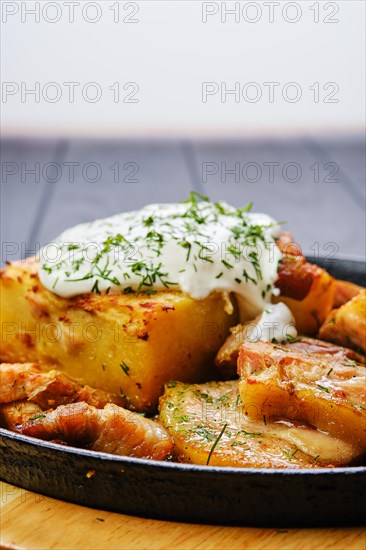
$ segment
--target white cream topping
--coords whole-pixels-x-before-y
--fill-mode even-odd
[[[249,324],[247,328],[246,337],[249,340],[253,341],[286,342],[297,337],[297,331],[295,327],[295,320],[289,308],[283,303],[280,302],[276,304],[267,304],[265,309],[261,315],[256,321]]]
[[[279,225],[268,215],[247,212],[249,208],[237,209],[223,202],[213,203],[207,200],[199,201],[193,193],[189,201],[178,204],[160,204],[150,205],[138,211],[123,213],[104,219],[76,226],[63,232],[56,240],[43,248],[40,257],[40,280],[46,288],[62,297],[70,297],[85,293],[106,291],[137,292],[153,292],[159,290],[182,290],[196,299],[203,299],[213,291],[233,293],[237,296],[242,318],[252,318],[264,309],[270,300],[277,274],[278,264],[282,256],[274,240],[279,234]]]

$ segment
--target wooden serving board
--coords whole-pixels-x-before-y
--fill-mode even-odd
[[[111,550],[119,548],[135,550],[175,549],[180,550],[216,549],[225,550],[247,549],[270,550],[320,550],[324,549],[341,550],[366,550],[366,528],[318,529],[272,529],[195,525],[145,519],[92,509],[45,497],[5,483],[0,482],[1,499],[1,548],[10,549],[18,548],[31,549],[106,549]]]

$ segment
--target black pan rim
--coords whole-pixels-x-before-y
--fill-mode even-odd
[[[269,476],[276,475],[280,475],[284,477],[298,475],[296,476],[339,475],[366,474],[366,466],[356,466],[325,468],[307,469],[309,468],[294,469],[288,468],[284,469],[278,468],[256,468],[224,467],[174,462],[135,458],[127,456],[121,456],[69,446],[65,446],[16,433],[0,427],[0,438],[26,444],[31,446],[55,451],[58,453],[75,457],[89,459],[98,459],[105,463],[112,463],[116,465],[127,465],[140,466],[145,468],[173,470],[183,472],[203,472],[206,474],[255,475],[261,474]]]
[[[337,255],[333,257],[329,256],[330,257],[318,255],[318,257],[309,253],[305,254],[309,262],[317,263],[317,261],[335,263],[338,261],[343,262],[352,262],[356,263],[360,265],[364,264],[364,267],[366,267],[366,252],[365,256],[361,256],[354,254],[342,253]]]

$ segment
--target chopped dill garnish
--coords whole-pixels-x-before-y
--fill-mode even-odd
[[[41,419],[46,417],[46,414],[41,413],[37,413],[39,414],[36,414],[30,418],[28,419],[31,421],[33,421]]]
[[[329,388],[327,388],[319,384],[317,384],[317,386],[320,390],[324,392],[329,393]]]
[[[227,423],[225,423],[220,433],[216,439],[209,453],[206,464],[207,465],[209,464],[211,457],[215,449],[223,435],[226,429],[227,425]]]
[[[227,260],[222,259],[221,261],[225,266],[226,267],[229,269],[233,269],[234,267],[233,265],[226,261]]]
[[[127,364],[123,361],[121,361],[120,366],[124,373],[128,376],[129,376],[129,371],[130,369]]]

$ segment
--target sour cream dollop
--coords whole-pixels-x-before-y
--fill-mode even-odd
[[[124,292],[152,292],[160,290],[181,290],[196,299],[203,299],[213,291],[235,293],[240,307],[242,320],[251,318],[264,310],[271,297],[280,259],[282,255],[275,242],[280,230],[278,223],[266,214],[251,213],[249,207],[237,209],[223,202],[200,201],[193,193],[187,202],[176,204],[153,204],[136,211],[123,213],[104,219],[78,225],[65,231],[53,242],[42,248],[40,256],[40,280],[45,287],[59,296],[67,298],[85,293],[117,291]]]
[[[295,327],[295,320],[289,308],[283,303],[280,302],[276,304],[268,304],[263,312],[257,320],[249,324],[246,331],[246,339],[253,341],[262,340],[260,341],[275,342],[286,342],[297,337],[297,331]]]

